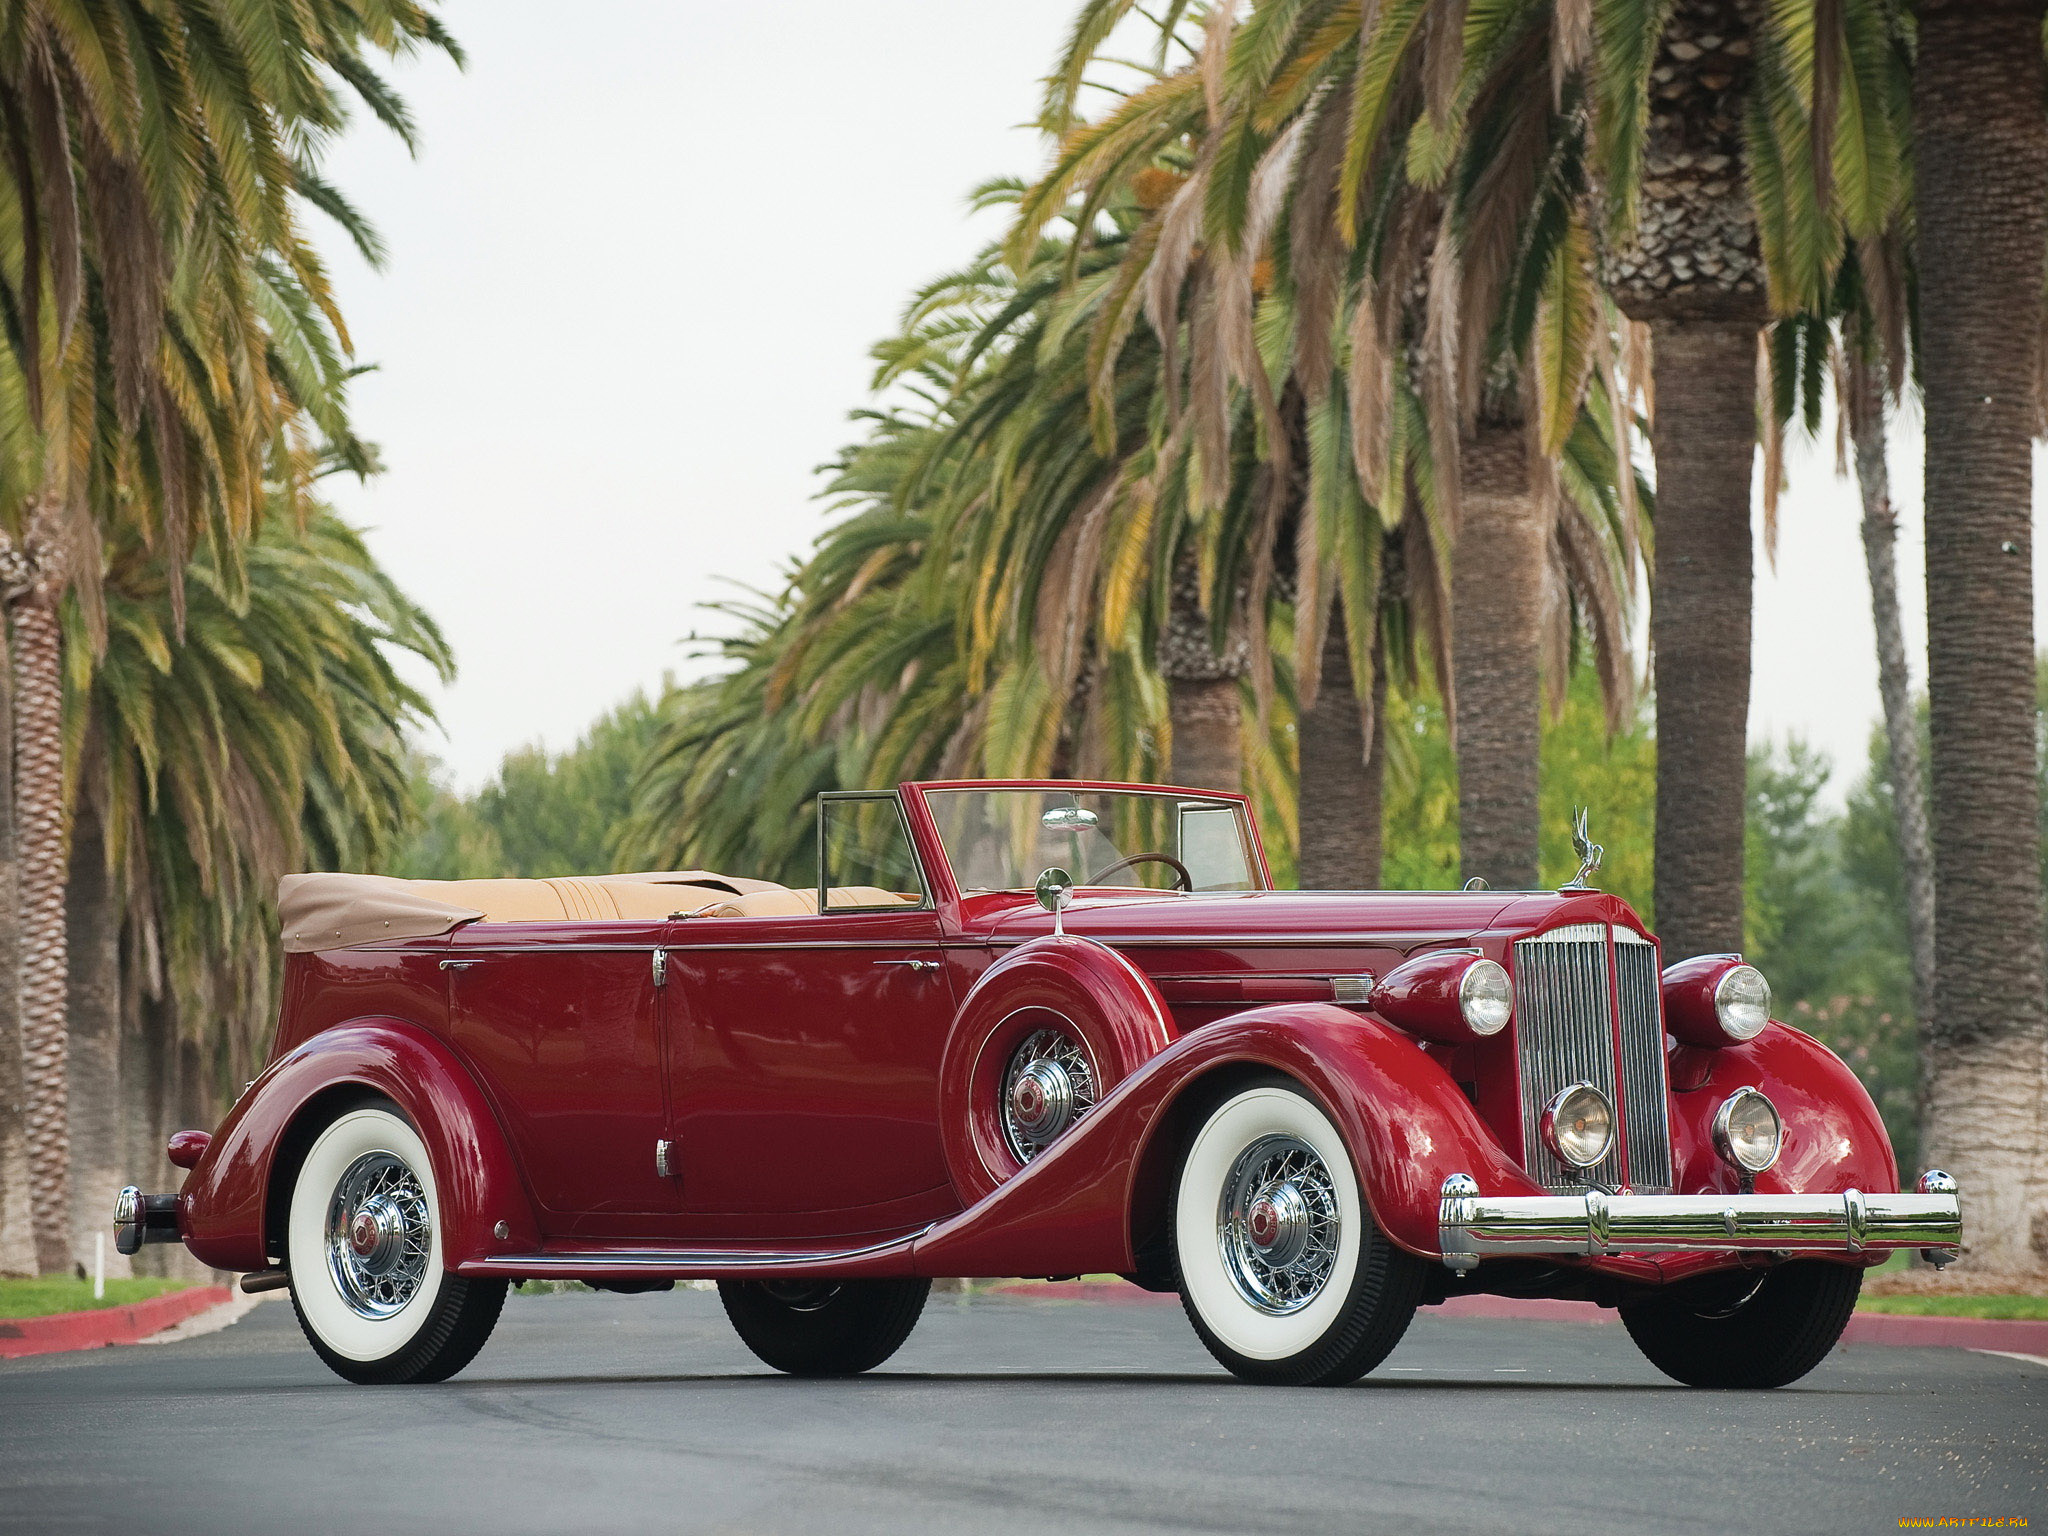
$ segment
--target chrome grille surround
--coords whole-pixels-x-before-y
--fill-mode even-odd
[[[1656,947],[1631,930],[1597,922],[1566,925],[1514,943],[1517,1052],[1525,1167],[1542,1187],[1562,1194],[1592,1186],[1611,1191],[1623,1187],[1625,1157],[1628,1187],[1639,1193],[1667,1193],[1672,1185],[1660,988]],[[1560,1091],[1578,1081],[1593,1084],[1615,1105],[1619,1126],[1613,1147],[1602,1161],[1582,1171],[1569,1168],[1543,1144],[1539,1129],[1543,1109]],[[1618,1002],[1620,1050],[1614,1044]]]

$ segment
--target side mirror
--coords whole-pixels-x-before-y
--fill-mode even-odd
[[[1064,933],[1060,914],[1073,900],[1073,880],[1069,872],[1056,866],[1043,871],[1036,882],[1035,893],[1039,904],[1054,916],[1054,934]]]

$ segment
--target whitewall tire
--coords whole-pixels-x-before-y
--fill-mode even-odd
[[[489,1336],[504,1301],[505,1281],[467,1281],[443,1269],[440,1208],[431,1157],[417,1132],[388,1101],[375,1100],[345,1110],[318,1133],[296,1171],[288,1210],[285,1244],[293,1301],[303,1331],[319,1356],[340,1375],[362,1384],[444,1381],[469,1362]]]
[[[1242,1087],[1211,1111],[1187,1147],[1171,1202],[1172,1242],[1185,1311],[1217,1360],[1245,1380],[1274,1384],[1339,1386],[1375,1368],[1398,1343],[1418,1305],[1426,1272],[1423,1262],[1394,1247],[1371,1221],[1345,1141],[1328,1115],[1299,1085],[1278,1076]]]

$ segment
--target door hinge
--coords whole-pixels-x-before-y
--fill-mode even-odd
[[[675,1178],[677,1171],[677,1156],[674,1142],[666,1139],[658,1139],[655,1148],[655,1164],[658,1176],[664,1178]]]
[[[652,951],[652,981],[655,988],[665,988],[667,973],[667,955],[665,949],[657,948]]]

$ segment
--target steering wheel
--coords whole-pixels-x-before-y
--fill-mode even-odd
[[[1174,889],[1184,892],[1191,892],[1193,888],[1192,874],[1183,863],[1175,857],[1157,852],[1140,852],[1120,859],[1106,868],[1087,877],[1079,883],[1084,886],[1099,885],[1107,876],[1139,864],[1149,862],[1165,864],[1171,868],[1178,882]]]

